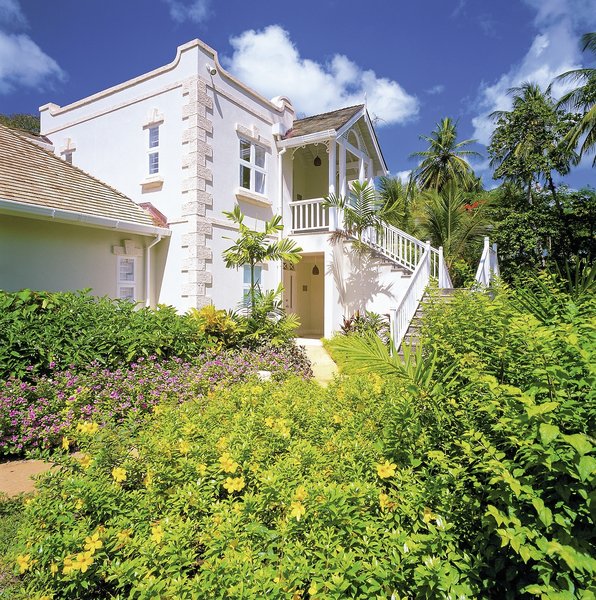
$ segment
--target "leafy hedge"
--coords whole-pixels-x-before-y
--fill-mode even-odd
[[[594,513],[596,463],[594,443],[596,339],[593,294],[573,296],[544,281],[520,294],[460,296],[449,307],[437,304],[427,310],[426,360],[399,362],[379,340],[364,367],[377,372],[357,375],[365,350],[345,355],[348,375],[325,390],[306,382],[233,386],[179,406],[158,406],[155,419],[142,430],[108,426],[95,432],[84,426],[75,435],[82,454],[60,456],[61,467],[42,478],[38,495],[28,504],[12,557],[29,597],[76,598],[296,598],[326,599],[405,598],[593,599],[596,568]],[[469,334],[457,337],[458,326]]]
[[[207,345],[205,337],[199,332],[194,321],[186,315],[178,315],[173,307],[161,306],[154,310],[149,308],[137,308],[129,301],[93,297],[86,292],[36,292],[25,290],[14,293],[0,292],[0,380],[12,376],[23,378],[35,374],[48,374],[56,368],[62,370],[85,366],[95,361],[106,368],[116,368],[137,358],[155,355],[162,358],[178,357],[188,359],[199,354]]]

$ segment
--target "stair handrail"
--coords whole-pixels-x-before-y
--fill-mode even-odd
[[[497,248],[497,244],[495,243],[491,246],[488,235],[484,239],[484,245],[483,250],[476,273],[475,278],[476,283],[484,287],[489,287],[494,278],[499,276],[500,272],[499,269]]]
[[[425,250],[423,255],[412,275],[408,286],[403,297],[396,308],[390,310],[390,328],[391,336],[395,349],[398,350],[402,342],[421,301],[431,277],[431,256],[432,250],[430,244],[430,240],[424,245]]]

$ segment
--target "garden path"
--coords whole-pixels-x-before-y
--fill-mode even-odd
[[[34,482],[33,477],[48,470],[54,465],[40,460],[19,460],[0,463],[0,494],[5,494],[10,497],[23,493],[34,492]]]
[[[308,338],[297,338],[296,343],[301,346],[305,347],[306,353],[312,365],[314,380],[318,382],[322,387],[326,387],[333,379],[338,372],[337,366],[323,346],[321,340]]]

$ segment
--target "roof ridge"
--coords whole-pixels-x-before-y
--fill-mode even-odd
[[[38,151],[44,152],[54,160],[58,161],[67,168],[71,168],[85,175],[124,198],[131,201],[137,208],[143,212],[146,212],[133,200],[122,192],[111,186],[102,180],[91,174],[81,168],[66,161],[59,157],[53,152],[40,146],[19,133],[18,131],[4,125],[0,124],[0,127],[6,130],[12,135],[23,141],[33,147]]]
[[[294,123],[308,119],[324,116],[339,112],[343,110],[347,110],[352,108],[356,108],[360,109],[365,107],[365,104],[361,104],[353,105],[344,107],[337,109],[320,113],[299,119],[295,119]]]

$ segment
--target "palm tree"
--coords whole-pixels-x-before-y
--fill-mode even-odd
[[[283,230],[282,220],[280,215],[274,215],[270,221],[266,221],[262,231],[257,231],[250,228],[244,223],[244,215],[237,204],[232,211],[223,213],[229,220],[238,225],[240,235],[233,245],[222,253],[227,268],[238,267],[249,264],[251,281],[250,290],[250,299],[251,311],[255,311],[255,266],[259,263],[270,261],[282,261],[296,264],[301,258],[300,253],[302,249],[298,247],[295,241],[288,238],[284,238],[277,241],[271,241],[269,238]]]
[[[445,260],[449,268],[456,259],[464,258],[471,244],[479,241],[486,235],[489,223],[487,207],[488,200],[472,202],[465,190],[450,182],[440,191],[432,190],[423,193],[424,204],[421,208],[417,230],[420,238],[430,240],[435,247],[442,246],[445,254]]]
[[[408,180],[405,184],[400,178],[383,176],[379,178],[379,193],[384,210],[388,217],[388,223],[405,231],[411,233],[414,226],[414,216],[416,209],[416,202],[419,197],[419,192],[414,178],[411,174]]]
[[[554,81],[573,82],[580,85],[561,97],[556,106],[581,113],[580,121],[570,130],[565,139],[571,149],[579,146],[579,156],[596,151],[596,69],[587,67],[566,72],[558,76]],[[582,35],[582,51],[590,50],[596,56],[596,32]],[[591,165],[596,167],[596,155]]]
[[[469,139],[457,143],[457,126],[448,116],[440,122],[430,136],[420,136],[420,139],[427,141],[429,145],[427,150],[413,153],[411,157],[420,157],[422,160],[415,171],[415,179],[421,190],[434,190],[439,191],[448,183],[452,182],[465,189],[470,189],[476,181],[473,171],[467,159],[471,157],[481,157],[479,153],[464,148],[477,141]]]

